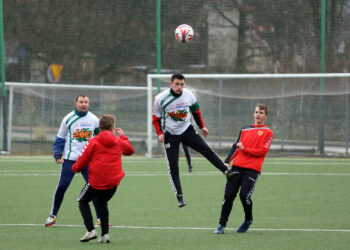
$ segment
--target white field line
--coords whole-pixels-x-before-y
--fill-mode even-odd
[[[311,166],[315,165],[316,166],[324,165],[332,167],[333,165],[350,166],[350,160],[344,161],[339,161],[335,160],[329,161],[322,161],[324,160],[310,162],[308,161],[296,161],[290,160],[292,161],[266,161],[265,160],[264,165],[294,165]],[[143,161],[135,161],[131,160],[127,161],[123,159],[123,164],[133,163],[138,164],[155,164],[154,162],[150,161],[151,162]],[[163,164],[163,162],[161,162],[157,161],[156,164]],[[204,159],[207,164],[210,165],[210,163],[205,159]],[[184,158],[183,163],[185,163],[185,159]],[[166,164],[164,160],[164,165]],[[196,161],[197,160],[193,161],[196,162]]]
[[[331,160],[316,160],[312,161],[308,160],[304,161],[300,160],[301,161],[265,161],[264,165],[291,165],[312,166],[329,166],[331,167],[335,165],[348,166],[350,166],[350,161],[348,160],[338,160],[340,159],[334,160],[335,159]],[[0,157],[0,167],[2,167],[2,163],[9,162],[7,163],[14,162],[29,162],[34,163],[32,162],[44,163],[53,164],[54,160],[49,160],[27,159],[1,159]],[[140,160],[127,160],[123,159],[123,163],[126,164],[130,163],[137,164],[151,165],[154,164],[161,164],[164,162],[162,161]],[[209,161],[208,164],[210,164]],[[164,163],[165,165],[165,160]]]
[[[326,162],[337,163],[346,163],[350,164],[350,160],[347,158],[327,158],[305,157],[301,158],[297,157],[269,157],[265,159],[265,163],[279,164],[300,163],[304,163],[309,162],[312,164],[318,164],[316,163],[326,164]],[[54,160],[52,156],[0,156],[0,162],[47,162],[54,163]],[[144,163],[161,162],[165,161],[164,157],[154,158],[150,159],[142,156],[133,156],[129,157],[123,157],[123,162]],[[208,161],[204,157],[196,156],[191,158],[196,161]],[[185,159],[183,156],[179,159]],[[222,156],[225,157],[227,156]]]
[[[7,173],[5,172],[12,173],[56,173],[60,172],[61,169],[60,168],[56,170],[0,170],[0,173]]]
[[[350,166],[350,161],[346,162],[331,161],[327,162],[328,161],[323,162],[319,161],[311,162],[298,162],[292,161],[286,162],[282,161],[284,162],[265,162],[264,165],[300,165],[304,166],[321,165],[325,165],[330,166],[330,167],[335,165]]]
[[[250,228],[249,231],[291,231],[312,232],[343,232],[350,233],[350,229],[315,229],[307,228],[309,229],[297,228]],[[215,230],[215,228],[195,227],[163,227],[157,226],[159,227],[151,226],[111,226],[112,228],[129,229],[133,229],[154,230],[211,230]],[[42,224],[0,224],[0,226],[4,227],[17,226],[40,227],[44,227],[44,225]],[[82,225],[54,225],[54,227],[76,227],[83,228],[86,226]],[[237,229],[233,228],[226,228],[226,230],[234,231]]]
[[[18,171],[4,170],[0,170],[0,176],[30,176],[34,177],[41,176],[59,176],[60,173],[56,171],[51,172],[49,171]],[[281,173],[269,172],[265,172],[261,174],[264,176],[282,176],[286,175],[295,176],[350,176],[350,173],[297,173],[287,172]],[[154,172],[150,173],[146,172],[134,172],[126,171],[126,176],[130,177],[131,176],[141,177],[152,176],[168,176],[168,174],[164,172]],[[217,176],[222,174],[218,172],[194,172],[190,173],[181,173],[180,176]]]

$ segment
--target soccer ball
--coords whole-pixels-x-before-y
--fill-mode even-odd
[[[175,36],[176,40],[177,40],[183,43],[191,41],[193,38],[193,30],[191,26],[186,24],[182,24],[177,27],[175,31]]]

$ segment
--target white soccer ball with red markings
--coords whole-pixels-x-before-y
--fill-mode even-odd
[[[182,24],[177,27],[175,31],[175,36],[176,40],[181,41],[179,42],[185,43],[191,41],[193,38],[193,30],[191,26],[186,24]]]

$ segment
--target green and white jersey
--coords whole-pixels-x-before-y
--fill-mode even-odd
[[[153,115],[161,119],[161,127],[164,134],[167,130],[171,134],[175,135],[179,135],[183,133],[191,124],[191,112],[195,112],[199,107],[196,98],[193,93],[186,89],[184,89],[181,95],[177,96],[173,95],[170,89],[162,92],[155,97],[154,105],[153,110]]]
[[[85,116],[79,116],[73,111],[66,115],[62,121],[60,128],[58,132],[57,137],[65,139],[65,144],[63,154],[64,159],[69,160],[76,161],[81,151],[85,145],[87,141],[95,136],[99,131],[99,121],[97,117],[92,113],[88,111]]]

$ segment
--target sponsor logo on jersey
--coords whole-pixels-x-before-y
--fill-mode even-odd
[[[80,127],[91,127],[92,126],[91,122],[81,122],[80,125]]]
[[[77,140],[79,142],[88,141],[92,136],[92,131],[89,129],[82,128],[81,130],[77,129],[73,134],[73,138]]]
[[[176,105],[176,109],[184,109],[188,107],[188,105],[182,104],[178,105]]]
[[[187,110],[179,110],[175,112],[173,111],[174,112],[169,112],[168,115],[171,119],[177,122],[180,121],[184,121],[187,117],[188,113]]]
[[[260,137],[263,133],[263,131],[259,130],[258,133],[258,134]]]

